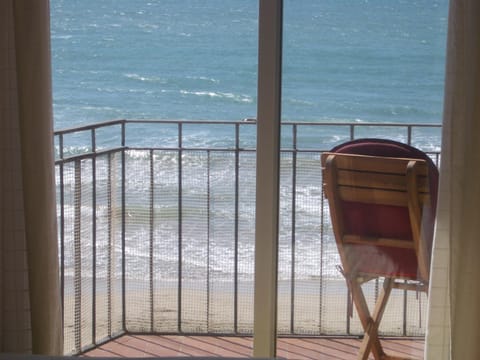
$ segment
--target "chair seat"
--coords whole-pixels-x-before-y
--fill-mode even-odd
[[[348,245],[344,245],[344,250],[345,254],[348,259],[351,272],[361,275],[377,276],[382,277],[390,277],[413,280],[418,279],[417,255],[413,249],[395,249],[383,246],[374,246],[359,244],[352,244]]]
[[[404,207],[381,205],[375,205],[359,203],[344,202],[344,225],[346,233],[355,234],[369,238],[385,238],[402,240],[411,243],[413,240],[408,209]],[[418,278],[417,255],[413,249],[399,249],[390,247],[359,244],[345,244],[344,249],[352,272],[375,276],[388,276],[414,280]]]

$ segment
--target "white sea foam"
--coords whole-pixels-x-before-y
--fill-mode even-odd
[[[68,40],[72,38],[74,36],[70,35],[58,35],[54,34],[50,37],[55,40],[55,39]]]
[[[201,91],[180,90],[180,93],[184,95],[192,95],[204,97],[219,98],[231,99],[232,100],[236,102],[240,102],[251,103],[253,102],[253,98],[251,96],[240,94],[235,94],[227,92],[202,91]]]
[[[127,73],[122,75],[125,77],[134,80],[136,80],[144,82],[157,82],[163,83],[167,82],[163,79],[157,76],[143,76],[136,73]]]
[[[220,81],[218,79],[204,76],[187,76],[187,79],[198,80],[207,81],[205,82],[219,83]]]

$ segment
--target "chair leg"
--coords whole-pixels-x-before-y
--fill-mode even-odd
[[[362,289],[360,283],[354,280],[351,281],[351,288],[354,302],[365,333],[359,352],[358,359],[367,360],[369,356],[370,352],[372,352],[376,360],[384,359],[386,355],[378,338],[378,328],[393,286],[393,280],[389,278],[386,278],[383,284],[383,288],[378,298],[372,315],[371,315]]]

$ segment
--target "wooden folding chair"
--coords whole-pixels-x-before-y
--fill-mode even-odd
[[[344,144],[322,155],[324,191],[329,203],[332,225],[342,265],[342,272],[346,279],[365,334],[357,359],[368,359],[370,352],[377,359],[399,359],[385,354],[378,337],[378,329],[392,289],[397,288],[426,292],[428,288],[430,260],[435,212],[438,175],[438,171],[429,157],[415,148],[397,142],[373,139],[363,139]],[[373,312],[370,313],[361,285],[376,278],[384,278],[382,290],[377,299]]]

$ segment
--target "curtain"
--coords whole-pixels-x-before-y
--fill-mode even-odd
[[[63,354],[62,321],[59,282],[55,205],[55,194],[50,55],[49,10],[49,0],[1,0],[0,8],[0,186],[0,352],[15,352],[58,355]]]
[[[426,342],[426,359],[480,359],[480,342],[478,341],[480,332],[480,194],[480,151],[479,147],[480,127],[480,2],[476,0],[452,0],[450,4],[447,50],[447,58],[442,148],[442,155],[440,167],[440,188],[432,272],[428,326]]]

